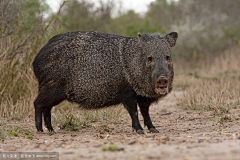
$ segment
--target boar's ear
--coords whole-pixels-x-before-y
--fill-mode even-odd
[[[138,31],[137,37],[138,35],[138,38],[141,38],[142,36]]]
[[[139,33],[137,35],[139,39],[139,40],[143,40],[143,36]]]
[[[168,34],[167,33],[166,38],[169,43],[171,47],[174,47],[176,43],[178,37],[178,33],[176,32],[172,32]]]
[[[138,41],[141,46],[144,44],[144,36],[142,34],[138,33],[137,35],[138,37]]]

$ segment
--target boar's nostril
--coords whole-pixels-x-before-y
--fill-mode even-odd
[[[168,85],[169,82],[167,78],[162,76],[161,77],[160,76],[156,82],[158,85]]]

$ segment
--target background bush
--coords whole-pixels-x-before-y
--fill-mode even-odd
[[[164,33],[174,31],[179,31],[179,37],[176,58],[188,61],[193,61],[194,63],[199,60],[213,59],[223,51],[229,48],[240,44],[240,0],[227,0],[229,1],[221,0],[181,0],[177,1],[157,0],[148,5],[148,10],[145,14],[141,15],[131,10],[125,12],[121,12],[121,8],[117,8],[117,3],[114,1],[109,1],[105,3],[100,0],[100,6],[97,6],[93,3],[86,0],[74,0],[69,2],[64,6],[63,11],[60,15],[65,24],[62,29],[61,32],[80,30],[90,30],[115,34],[126,36],[136,36],[138,32],[144,33],[151,32],[157,32]],[[118,10],[117,16],[113,17],[113,12]]]

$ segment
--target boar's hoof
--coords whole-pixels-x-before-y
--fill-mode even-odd
[[[139,134],[144,134],[144,131],[140,129],[139,128],[136,132]]]
[[[41,131],[37,131],[38,134],[47,134],[45,132]]]
[[[51,131],[49,132],[53,134],[58,134],[53,130]]]
[[[152,133],[159,133],[159,131],[155,128],[151,128],[148,130]]]
[[[49,131],[48,135],[52,135],[57,134],[54,130],[50,131]]]

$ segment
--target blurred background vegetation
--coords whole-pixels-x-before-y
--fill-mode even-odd
[[[173,51],[174,60],[177,66],[196,68],[203,64],[209,64],[224,54],[229,54],[225,51],[234,48],[238,48],[240,44],[240,0],[181,0],[177,1],[165,0],[157,0],[149,4],[147,12],[142,14],[137,13],[132,10],[122,12],[121,9],[116,7],[118,2],[113,0],[103,1],[99,0],[100,6],[86,0],[71,0],[61,2],[58,13],[52,13],[50,8],[44,0],[0,0],[0,7],[0,81],[0,112],[1,116],[10,117],[16,114],[21,118],[27,115],[23,114],[19,115],[19,112],[24,113],[32,114],[33,106],[33,102],[37,92],[38,85],[32,70],[32,62],[39,51],[47,42],[51,37],[59,33],[83,30],[104,32],[126,36],[136,37],[137,33],[159,32],[164,34],[173,31],[178,31],[179,37],[177,44]]]
[[[239,45],[240,43],[240,0],[227,0],[229,1],[221,0],[181,0],[177,1],[161,0],[157,0],[149,4],[147,12],[142,15],[140,15],[131,10],[122,13],[120,8],[116,17],[112,16],[117,4],[113,0],[109,0],[107,3],[101,2],[99,7],[93,5],[95,4],[85,0],[71,0],[64,6],[60,16],[64,25],[61,27],[61,32],[81,30],[90,30],[115,34],[126,36],[136,36],[138,32],[144,33],[151,32],[156,32],[165,33],[173,31],[179,31],[179,37],[176,57],[181,58],[188,61],[197,60],[208,58],[212,59],[222,51],[232,46]]]

